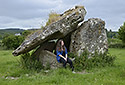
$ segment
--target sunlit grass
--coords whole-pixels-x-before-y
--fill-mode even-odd
[[[88,71],[88,70],[84,72],[73,74],[70,69],[61,69],[51,70],[48,72],[44,72],[44,70],[42,70],[39,72],[32,70],[23,69],[19,66],[18,61],[19,57],[15,57],[11,55],[12,51],[13,50],[0,50],[0,85],[124,85],[125,83],[125,49],[109,49],[109,53],[116,56],[117,57],[115,62],[115,66],[109,67],[97,68],[93,68],[93,69]],[[12,77],[16,78],[14,79],[10,78]]]

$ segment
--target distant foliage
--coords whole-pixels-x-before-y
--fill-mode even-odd
[[[119,36],[119,38],[123,41],[121,42],[125,43],[125,21],[124,23],[120,28],[118,32]]]
[[[59,20],[60,16],[60,15],[55,12],[51,12],[49,15],[49,18],[47,22],[46,21],[46,26],[47,26],[58,20]]]
[[[0,35],[0,41],[2,39],[2,35]]]
[[[13,35],[17,33],[21,33],[25,30],[21,29],[17,29],[19,28],[15,29],[14,28],[12,29],[0,29],[0,39],[2,40],[4,36],[12,34],[10,35]]]
[[[2,39],[0,45],[3,47],[1,48],[11,49],[15,49],[21,45],[21,44],[24,40],[26,38],[35,31],[33,30],[27,30],[23,31],[21,34],[20,32],[21,35],[8,34],[4,34],[3,38]]]
[[[110,43],[109,48],[125,48],[125,44],[117,43],[115,44],[111,44]]]
[[[2,45],[2,41],[0,39],[0,48]]]
[[[26,30],[22,32],[22,35],[24,38],[25,39],[30,35],[36,31],[34,30]]]
[[[108,44],[115,44],[122,43],[122,41],[120,39],[116,38],[108,38]]]
[[[22,36],[8,35],[6,36],[4,36],[3,40],[2,38],[2,42],[3,46],[4,46],[8,49],[15,49],[23,42],[24,38]]]
[[[106,28],[107,37],[110,38],[117,38],[118,37],[118,33],[114,31],[113,32],[110,28],[109,32]]]
[[[69,57],[75,57],[75,59],[73,63],[74,63],[75,70],[77,71],[81,71],[85,69],[89,69],[87,70],[94,68],[95,67],[99,67],[112,66],[114,63],[115,57],[107,53],[102,54],[98,54],[96,51],[95,54],[91,55],[93,56],[89,58],[90,54],[86,51],[84,52],[83,53],[81,56],[77,56],[71,53],[69,53]]]
[[[22,32],[22,35],[24,38],[28,36],[31,32],[32,31],[26,30]]]
[[[125,43],[122,43],[122,40],[115,38],[108,38],[108,47],[111,48],[125,48]]]
[[[121,42],[123,41],[117,38],[108,38],[108,47],[111,48],[125,48],[125,44],[123,43]]]

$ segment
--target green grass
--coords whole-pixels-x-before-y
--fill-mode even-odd
[[[0,50],[0,85],[125,85],[125,49],[109,49],[109,53],[116,56],[117,57],[115,63],[115,65],[111,67],[95,68],[94,68],[91,70],[79,73],[74,74],[68,69],[61,69],[51,70],[48,72],[47,73],[42,70],[39,72],[32,70],[22,69],[19,65],[18,63],[19,57],[14,57],[11,55],[12,51],[13,50]],[[18,79],[12,79],[9,77],[14,77]]]

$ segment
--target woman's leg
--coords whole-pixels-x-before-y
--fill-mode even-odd
[[[72,62],[67,56],[67,63],[71,64],[70,65],[70,69],[71,67],[73,72],[74,68],[74,67]]]
[[[63,67],[66,68],[66,64],[67,62],[62,58],[60,58],[60,62],[63,63]]]

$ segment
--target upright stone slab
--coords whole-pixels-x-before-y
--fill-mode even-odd
[[[70,9],[62,14],[60,15],[60,19],[46,27],[45,26],[45,30],[44,31],[40,30],[36,32],[31,35],[26,39],[25,40],[16,50],[14,50],[12,54],[15,56],[17,56],[24,53],[28,52],[33,49],[40,45],[41,44],[47,41],[55,38],[56,39],[65,37],[65,36],[75,30],[76,30],[77,26],[80,22],[84,20],[84,16],[86,15],[86,11],[83,6],[77,6],[74,8]]]
[[[91,53],[94,53],[95,51],[95,50],[99,52],[100,53],[105,53],[103,52],[107,51],[108,47],[107,42],[107,37],[105,29],[105,22],[103,20],[96,18],[90,18],[92,19],[88,19],[88,21],[86,21],[83,23],[81,25],[71,36],[70,52],[76,53],[79,57],[85,50],[87,50]]]
[[[57,62],[56,57],[56,55],[49,51],[45,50],[42,50],[40,51],[39,60],[44,67],[47,68],[49,67],[51,69],[55,69],[63,66],[62,65],[62,64]]]

